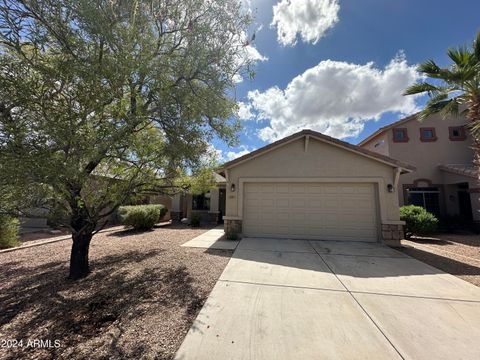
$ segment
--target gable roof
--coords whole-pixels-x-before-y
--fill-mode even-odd
[[[223,165],[224,169],[228,169],[259,156],[265,153],[287,144],[298,139],[308,136],[318,140],[341,148],[345,150],[353,152],[366,157],[383,163],[391,166],[401,168],[405,172],[411,172],[415,170],[415,167],[401,161],[370,151],[360,147],[323,134],[309,129],[306,129],[291,135],[272,143],[226,163]]]
[[[416,113],[411,115],[407,117],[401,119],[397,121],[385,126],[380,128],[363,140],[358,143],[358,146],[362,146],[369,142],[379,135],[383,134],[384,132],[408,122],[412,120],[416,120],[418,115],[421,113],[419,112]]]

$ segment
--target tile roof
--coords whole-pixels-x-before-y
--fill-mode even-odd
[[[439,165],[439,169],[444,171],[469,177],[478,178],[478,169],[472,164],[441,164],[443,165]]]

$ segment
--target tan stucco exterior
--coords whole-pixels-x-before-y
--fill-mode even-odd
[[[473,165],[472,139],[465,130],[466,138],[463,140],[451,141],[449,127],[463,126],[469,122],[463,115],[449,117],[444,119],[438,114],[429,117],[422,122],[418,121],[416,116],[412,116],[386,127],[375,135],[360,143],[361,147],[411,164],[416,167],[416,171],[400,176],[400,185],[398,194],[400,205],[404,205],[406,201],[406,195],[402,188],[418,186],[438,186],[441,192],[440,203],[442,214],[447,215],[458,215],[458,201],[456,201],[457,183],[468,183],[470,189],[479,189],[478,180],[470,176],[454,175],[442,170],[439,165],[452,164],[468,164]],[[480,221],[480,202],[478,193],[472,192],[470,195],[474,220]],[[420,139],[420,128],[434,128],[436,136],[436,141],[425,142]],[[408,142],[394,142],[393,133],[394,128],[407,129]]]
[[[307,182],[318,183],[367,183],[374,184],[376,191],[376,199],[378,207],[379,229],[379,238],[381,238],[381,225],[392,224],[396,225],[400,224],[398,198],[395,191],[391,192],[387,190],[388,184],[395,185],[395,174],[400,170],[397,166],[383,162],[324,141],[313,136],[300,136],[267,151],[226,168],[227,187],[225,220],[242,220],[244,216],[244,208],[243,201],[245,184],[250,183],[266,182],[270,183],[279,182],[292,183],[296,182],[303,183]],[[231,191],[234,184],[235,191]]]

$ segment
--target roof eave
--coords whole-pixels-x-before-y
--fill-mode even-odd
[[[298,139],[308,135],[309,136],[317,139],[317,140],[329,143],[334,146],[340,147],[344,149],[372,159],[373,160],[378,161],[395,168],[400,168],[408,172],[412,172],[417,169],[409,164],[408,164],[368,150],[359,147],[359,146],[347,143],[341,140],[310,130],[303,130],[297,133],[296,133],[272,143],[224,164],[224,169],[229,169],[263,154],[276,148],[287,144]]]

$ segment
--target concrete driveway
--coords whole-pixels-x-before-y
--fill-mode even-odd
[[[380,244],[246,238],[242,240],[190,330],[176,355],[176,359],[252,359],[480,359],[480,288]]]

